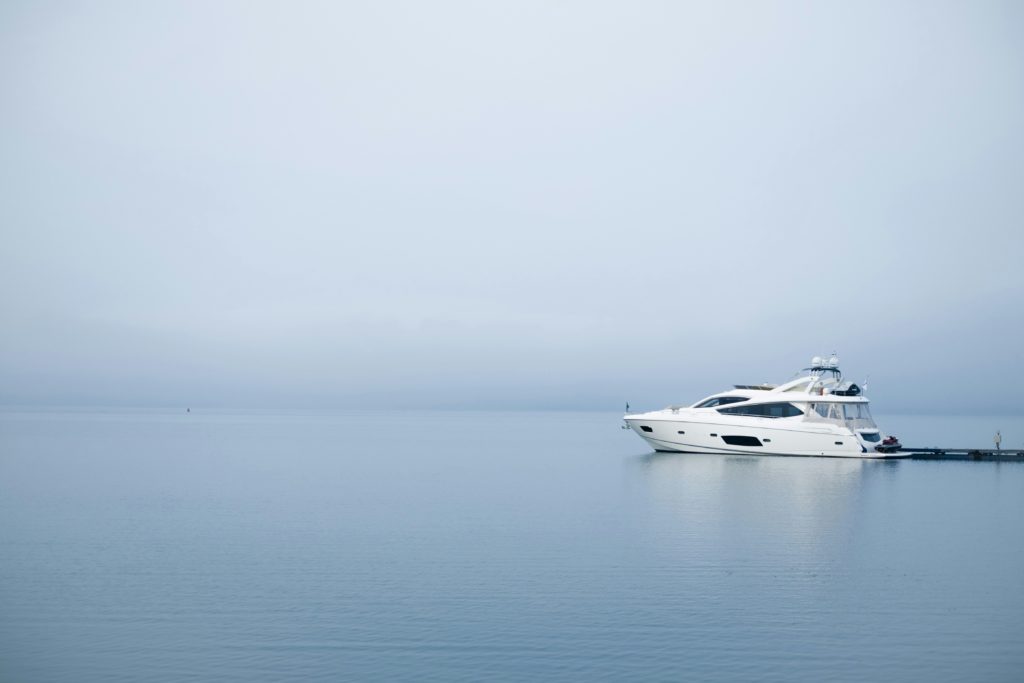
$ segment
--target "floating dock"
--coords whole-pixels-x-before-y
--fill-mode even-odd
[[[913,448],[901,447],[897,452],[906,453],[910,459],[951,460],[1013,461],[1024,462],[1024,450],[975,449],[941,448]]]

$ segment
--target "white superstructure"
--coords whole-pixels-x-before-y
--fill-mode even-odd
[[[735,389],[712,395],[691,406],[670,406],[662,410],[623,416],[626,424],[658,451],[712,453],[730,453],[873,458],[902,457],[895,437],[883,437],[870,415],[869,402],[858,385],[843,381],[835,355],[827,360],[816,356],[799,377],[778,386],[764,385],[735,385]]]

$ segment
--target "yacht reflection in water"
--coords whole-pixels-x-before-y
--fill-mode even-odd
[[[797,554],[833,535],[836,530],[857,525],[866,490],[894,475],[901,462],[890,460],[800,458],[767,458],[758,456],[666,453],[654,452],[633,459],[648,491],[648,501],[662,514],[666,513],[664,532],[673,536],[684,530],[713,538],[715,543],[735,543],[744,539],[746,543],[758,545],[773,537],[785,547],[797,543]]]

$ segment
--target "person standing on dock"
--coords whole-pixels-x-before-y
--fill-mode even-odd
[[[994,440],[996,450],[1000,450],[1001,444],[1001,436],[1000,431],[997,430]]]

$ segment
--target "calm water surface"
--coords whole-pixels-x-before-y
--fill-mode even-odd
[[[1020,681],[1024,676],[1024,464],[977,462],[880,461],[652,454],[635,435],[619,430],[617,415],[586,413],[121,414],[108,412],[7,413],[0,413],[0,681],[18,681],[551,680]],[[879,420],[908,445],[988,446],[997,427],[1009,448],[1024,445],[1022,418],[904,418]]]

